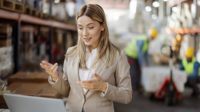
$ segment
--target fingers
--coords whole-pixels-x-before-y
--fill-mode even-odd
[[[53,66],[51,66],[50,70],[54,75],[56,73],[58,68],[58,64],[56,62]]]
[[[46,68],[46,72],[50,75],[53,80],[57,80],[58,78],[58,64],[56,63],[50,67],[47,69]]]
[[[98,74],[94,74],[94,75],[93,79],[96,80],[101,81],[102,79]]]
[[[55,65],[49,66],[45,69],[47,73],[48,72],[49,74],[53,74],[56,70],[57,72],[58,64],[57,63],[53,64]]]
[[[56,73],[58,70],[58,65],[56,65],[53,70],[53,73]]]
[[[92,90],[105,92],[107,87],[107,84],[102,80],[100,79],[102,78],[98,77],[100,76],[95,74],[93,79],[92,80],[80,81],[77,82],[81,87],[89,90]]]
[[[86,81],[81,81],[81,83],[87,83],[85,84],[89,83],[92,83],[96,81],[94,80],[88,80]]]
[[[47,70],[45,69],[50,69],[48,68],[52,66],[53,65],[48,62],[44,60],[42,61],[41,61],[40,65],[43,69]]]
[[[94,81],[90,81],[92,80],[88,81],[81,81],[77,82],[80,86],[86,89],[95,89],[96,87]]]
[[[50,76],[55,77],[56,74],[57,76],[58,64],[57,63],[53,64],[50,63],[44,60],[43,61],[42,60],[40,64],[41,68],[42,68],[46,71],[44,72],[47,72]]]

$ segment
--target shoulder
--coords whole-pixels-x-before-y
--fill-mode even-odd
[[[118,57],[119,61],[120,60],[125,58],[126,60],[127,58],[126,54],[124,50],[120,50]]]
[[[128,62],[126,54],[124,50],[122,49],[118,49],[114,57],[113,58],[116,65],[121,66],[121,65],[125,66],[129,65]]]
[[[77,46],[71,46],[73,47],[69,47],[66,52],[65,54],[65,58],[73,56],[77,54]]]
[[[110,49],[110,53],[113,53],[113,55],[119,55],[121,50],[116,46],[113,44],[111,44]]]
[[[122,57],[126,56],[124,50],[117,47],[118,46],[112,45],[111,46],[111,52],[113,53],[113,57],[116,57],[117,61],[118,60]]]

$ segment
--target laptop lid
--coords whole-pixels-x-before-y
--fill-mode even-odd
[[[4,94],[3,96],[10,111],[13,112],[66,112],[66,110],[64,102],[62,99],[45,98],[43,97],[29,96],[14,94]]]

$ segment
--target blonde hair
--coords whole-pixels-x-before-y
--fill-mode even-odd
[[[118,51],[113,49],[113,48],[117,49],[114,45],[110,43],[109,38],[109,33],[107,24],[105,14],[103,9],[100,5],[94,4],[87,4],[83,6],[82,6],[80,10],[77,14],[76,16],[76,20],[78,20],[78,18],[85,15],[86,16],[90,17],[91,19],[96,21],[100,23],[104,28],[105,29],[101,32],[101,36],[99,40],[98,47],[98,52],[96,60],[96,62],[104,56],[105,56],[107,64],[107,65],[111,65],[113,63],[114,57],[117,54],[114,52]],[[77,49],[78,54],[80,57],[80,67],[82,68],[86,68],[86,47],[82,40],[78,36]]]

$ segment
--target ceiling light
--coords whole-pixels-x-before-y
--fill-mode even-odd
[[[153,9],[149,6],[146,6],[145,9],[147,12],[151,12],[152,10]]]
[[[54,3],[59,3],[61,1],[59,0],[54,0]]]
[[[156,7],[156,8],[160,6],[159,2],[158,1],[154,1],[152,5],[154,6],[152,7]]]

